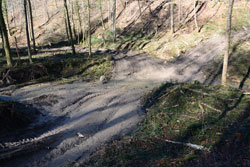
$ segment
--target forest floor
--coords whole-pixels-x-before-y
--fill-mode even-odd
[[[85,82],[80,79],[75,80],[70,83],[55,82],[49,83],[27,85],[22,87],[9,87],[1,89],[0,101],[15,101],[29,105],[33,108],[36,108],[40,113],[37,119],[26,133],[17,138],[13,137],[6,140],[1,143],[0,154],[0,160],[1,166],[65,166],[69,166],[77,162],[82,162],[92,153],[103,144],[107,142],[133,132],[141,121],[145,118],[145,113],[142,107],[141,100],[147,92],[158,86],[163,82],[190,82],[197,81],[204,84],[220,83],[217,77],[218,71],[211,75],[207,75],[207,66],[211,66],[217,57],[224,49],[225,44],[224,37],[220,36],[214,36],[213,38],[198,45],[197,47],[181,56],[176,61],[166,62],[160,59],[149,57],[143,54],[139,54],[129,51],[108,51],[114,62],[114,68],[111,75],[111,79],[105,84],[98,82]],[[248,29],[234,35],[234,42],[248,38],[250,30]],[[239,83],[230,83],[234,86],[239,86]],[[242,87],[248,89],[248,87],[244,86]]]

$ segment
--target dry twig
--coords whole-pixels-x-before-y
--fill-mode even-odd
[[[201,150],[209,151],[209,149],[203,146],[189,143],[177,142],[178,141],[165,140],[165,141],[170,143],[182,145],[190,147],[194,149]]]
[[[211,106],[205,103],[201,103],[203,102],[199,103],[205,106],[210,109],[220,113],[224,112]]]

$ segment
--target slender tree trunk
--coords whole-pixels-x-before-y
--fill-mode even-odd
[[[182,9],[181,0],[179,0],[179,6],[178,4],[179,8],[178,11],[179,19],[179,23],[181,23],[182,17]]]
[[[3,15],[2,8],[2,0],[0,0],[0,24],[2,36],[3,44],[4,51],[6,58],[7,62],[7,66],[10,67],[12,67],[13,66],[11,54],[10,49],[9,41],[6,27]]]
[[[151,2],[149,1],[148,0],[147,5],[151,16],[153,16],[153,13],[151,7]]]
[[[43,5],[47,16],[47,20],[51,19],[50,18],[49,12],[47,4],[47,0],[44,0],[44,1]]]
[[[227,77],[228,60],[229,58],[230,47],[231,41],[230,43],[231,35],[231,30],[232,16],[234,1],[235,0],[229,0],[229,5],[227,19],[226,36],[226,48],[224,56],[223,68],[222,77],[222,85],[226,85]]]
[[[29,29],[28,24],[29,26],[28,22],[27,7],[27,2],[28,1],[24,0],[24,11],[25,17],[26,31],[27,45],[28,49],[28,53],[30,64],[32,64],[33,63],[32,58],[31,49],[30,44]]]
[[[19,64],[21,59],[20,58],[18,44],[16,36],[15,38],[14,36],[16,49],[16,53],[18,57],[17,65],[18,64]]]
[[[32,9],[31,2],[32,1],[28,0],[29,11],[30,21],[30,27],[31,33],[33,44],[33,50],[36,51],[36,45],[34,32],[33,21]]]
[[[143,22],[142,16],[142,12],[140,2],[140,0],[137,0],[138,4],[139,11],[141,20]]]
[[[194,8],[194,16],[195,26],[198,31],[199,29],[197,21],[197,17],[196,4],[197,0],[194,0],[194,4],[193,2]]]
[[[170,6],[170,10],[171,24],[171,32],[173,35],[175,31],[174,28],[174,1],[172,0]]]
[[[110,1],[112,0],[108,0],[108,21],[112,20],[111,19],[111,2]]]
[[[73,40],[76,40],[76,31],[74,17],[75,12],[74,11],[74,2],[71,2],[71,16],[72,24],[73,36]]]
[[[76,5],[75,3],[76,9],[78,20],[79,25],[78,26],[78,43],[81,42],[79,41],[81,37],[79,36],[82,35],[83,35],[82,26],[82,21],[80,13],[79,3],[78,0],[76,0]]]
[[[68,11],[67,2],[68,1],[64,0],[64,6],[66,15],[68,28],[70,37],[70,41],[72,48],[72,54],[75,55],[76,53],[75,54],[75,49],[73,41],[72,32],[70,22],[69,15]]]
[[[4,44],[3,35],[0,27],[0,32],[2,43],[2,55],[0,56],[4,57],[5,55]]]
[[[8,11],[6,3],[6,0],[3,0],[2,3],[2,10],[4,14],[3,15],[5,22],[6,28],[9,36],[11,36],[10,31],[9,23],[8,18]]]
[[[70,43],[70,40],[68,26],[67,21],[66,10],[64,10],[64,15],[65,29],[66,33],[68,42]]]
[[[113,38],[114,43],[115,41],[116,43],[116,0],[113,0],[113,8],[112,15],[113,13],[112,24]]]
[[[105,40],[105,30],[106,30],[103,17],[102,8],[102,0],[99,0],[99,8],[101,17],[101,21],[103,29],[102,37],[104,44],[106,43]]]
[[[86,29],[85,26],[86,28],[85,24],[86,26],[85,15],[86,17],[85,10],[85,0],[82,0],[82,29],[83,37],[83,41],[85,41],[86,37]]]
[[[29,41],[32,41],[32,35],[31,30],[30,17],[28,7],[28,3],[27,5],[27,17],[28,23],[29,37],[30,37]]]
[[[16,22],[16,18],[14,14],[15,8],[14,3],[15,2],[11,1],[12,3],[11,4],[12,8],[12,12],[11,13],[14,23],[14,27],[16,28],[17,26]]]
[[[103,15],[102,6],[102,0],[99,0],[99,7],[101,18],[102,25],[104,30],[107,29],[105,27]]]
[[[92,47],[91,44],[92,46],[91,41],[91,29],[90,14],[90,5],[89,0],[87,0],[88,15],[88,37],[89,51],[89,58],[92,54]]]

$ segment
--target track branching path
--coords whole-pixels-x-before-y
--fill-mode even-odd
[[[42,113],[39,120],[31,128],[30,134],[25,134],[21,140],[1,143],[0,154],[1,166],[18,166],[22,167],[27,166],[34,167],[39,166],[52,167],[63,166],[76,161],[82,161],[103,144],[115,138],[128,134],[135,130],[139,122],[143,119],[145,114],[141,106],[140,99],[150,90],[165,81],[190,82],[196,80],[203,82],[207,80],[202,73],[202,68],[207,64],[211,62],[223,51],[225,43],[223,37],[216,36],[210,40],[202,43],[191,51],[182,56],[174,62],[163,63],[163,60],[152,58],[142,54],[136,54],[132,52],[113,52],[112,55],[114,59],[114,68],[111,80],[106,85],[98,82],[92,83],[88,83],[77,81],[71,84],[49,84],[27,86],[20,89],[13,89],[11,97],[0,96],[3,99],[12,99],[27,104],[31,104]],[[246,38],[250,31],[248,30],[236,34],[234,40]]]

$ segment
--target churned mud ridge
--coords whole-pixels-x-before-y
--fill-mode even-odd
[[[50,83],[39,85],[32,85],[17,89],[11,88],[12,96],[7,98],[23,103],[31,105],[48,116],[43,122],[54,122],[48,131],[34,138],[23,139],[24,141],[9,142],[1,143],[0,154],[0,162],[1,166],[32,167],[40,166],[45,167],[65,166],[71,163],[83,161],[100,146],[111,140],[133,132],[143,119],[145,115],[140,101],[144,95],[155,87],[166,81],[190,82],[197,80],[203,83],[207,79],[202,72],[203,67],[212,61],[224,50],[225,44],[224,36],[214,36],[213,38],[200,44],[200,45],[180,57],[175,61],[164,63],[163,60],[146,56],[142,54],[137,54],[131,51],[127,52],[117,51],[109,51],[113,58],[114,63],[114,67],[111,80],[106,84],[102,84],[98,82],[90,83],[86,83],[79,80],[71,84],[64,84]],[[246,38],[250,33],[250,28],[234,35],[234,41]],[[1,94],[5,94],[5,90],[1,90]],[[0,94],[0,99],[4,97]],[[7,92],[11,90],[6,89]]]

